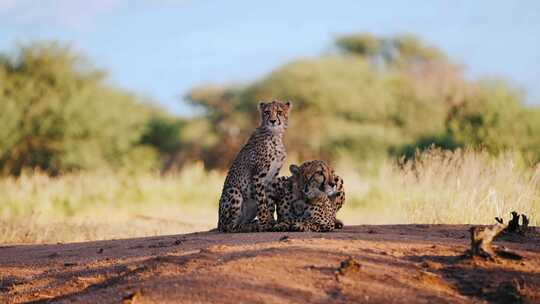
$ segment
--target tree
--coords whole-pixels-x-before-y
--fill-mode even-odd
[[[73,52],[70,48],[54,43],[37,43],[18,48],[15,56],[2,55],[0,62],[0,76],[2,80],[0,90],[0,121],[3,127],[0,133],[0,167],[4,173],[18,174],[25,168],[36,168],[54,174],[67,170],[95,168],[108,165],[119,165],[123,163],[123,159],[133,152],[144,128],[149,112],[146,107],[131,94],[107,85],[104,72],[94,68],[81,56]]]

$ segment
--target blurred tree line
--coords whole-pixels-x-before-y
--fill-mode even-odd
[[[412,157],[416,149],[423,149],[433,145],[448,149],[463,147],[481,147],[495,154],[508,149],[518,150],[530,163],[540,161],[540,137],[536,136],[540,130],[540,109],[526,106],[519,91],[496,79],[466,80],[461,66],[453,62],[440,50],[423,42],[411,35],[399,35],[395,37],[377,37],[367,34],[345,35],[336,39],[336,52],[321,57],[297,60],[278,68],[260,80],[241,88],[208,86],[194,88],[186,97],[192,104],[201,109],[203,114],[185,127],[193,138],[208,138],[205,143],[193,143],[199,150],[205,163],[212,167],[225,168],[257,121],[255,102],[274,98],[294,101],[290,129],[286,135],[288,153],[300,160],[313,158],[344,159],[357,163],[373,163],[391,157]]]
[[[540,161],[540,137],[534,135],[540,131],[540,109],[523,105],[523,98],[519,92],[500,80],[492,79],[469,81],[464,78],[462,69],[437,48],[424,43],[413,36],[377,37],[367,34],[338,37],[334,53],[316,58],[302,59],[281,66],[262,79],[242,87],[211,85],[193,88],[185,98],[200,113],[190,118],[175,117],[151,103],[106,83],[104,72],[91,66],[85,59],[68,48],[54,43],[33,44],[19,48],[14,55],[0,54],[0,168],[4,174],[18,174],[26,168],[38,168],[52,174],[73,170],[107,167],[139,170],[158,169],[169,170],[181,168],[185,163],[202,160],[208,168],[225,169],[258,120],[256,103],[261,100],[280,99],[293,101],[290,129],[285,136],[289,155],[297,159],[323,158],[335,160],[342,159],[356,163],[375,163],[389,157],[412,156],[417,148],[423,149],[433,144],[448,149],[469,146],[482,147],[495,154],[506,149],[515,149],[531,162]]]

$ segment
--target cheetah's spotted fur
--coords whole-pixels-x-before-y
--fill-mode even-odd
[[[345,195],[342,178],[334,174],[332,168],[323,161],[317,160],[303,163],[300,167],[291,164],[290,170],[293,176],[287,177],[280,177],[275,180],[269,189],[269,199],[277,205],[278,224],[273,230],[280,231],[286,230],[307,231],[332,231],[335,227],[339,229],[343,227],[343,223],[335,218],[336,213],[342,206],[345,200]]]

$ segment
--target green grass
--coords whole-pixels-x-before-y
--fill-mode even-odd
[[[217,222],[217,206],[225,173],[205,170],[200,163],[196,163],[175,174],[133,174],[106,171],[68,174],[53,178],[38,172],[26,172],[20,178],[8,177],[0,179],[0,243],[34,243],[79,241],[183,233],[214,228]],[[443,223],[452,224],[492,224],[495,216],[508,217],[509,212],[515,210],[530,216],[532,224],[537,225],[540,208],[540,167],[534,168],[528,167],[517,161],[510,152],[495,158],[483,152],[466,151],[448,152],[433,150],[417,156],[417,161],[399,165],[389,161],[383,164],[375,174],[363,174],[346,163],[336,163],[336,172],[344,177],[346,193],[346,205],[337,215],[347,224]]]

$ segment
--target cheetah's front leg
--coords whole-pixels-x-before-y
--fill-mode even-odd
[[[275,223],[274,217],[270,212],[270,208],[268,208],[268,203],[266,195],[266,188],[264,182],[267,172],[262,173],[253,178],[253,182],[255,193],[255,199],[257,203],[257,215],[259,226],[259,231],[266,231],[270,230]]]
[[[294,223],[287,221],[281,221],[272,227],[272,231],[275,232],[282,232],[291,231],[295,231],[297,230],[292,230]]]
[[[336,212],[339,211],[345,202],[345,198],[344,185],[343,179],[339,176],[338,175],[334,175],[334,181],[336,185],[336,189],[337,191],[334,196],[330,197],[332,201],[336,207]],[[342,221],[336,218],[335,221],[335,228],[338,229],[342,229],[344,225]]]

